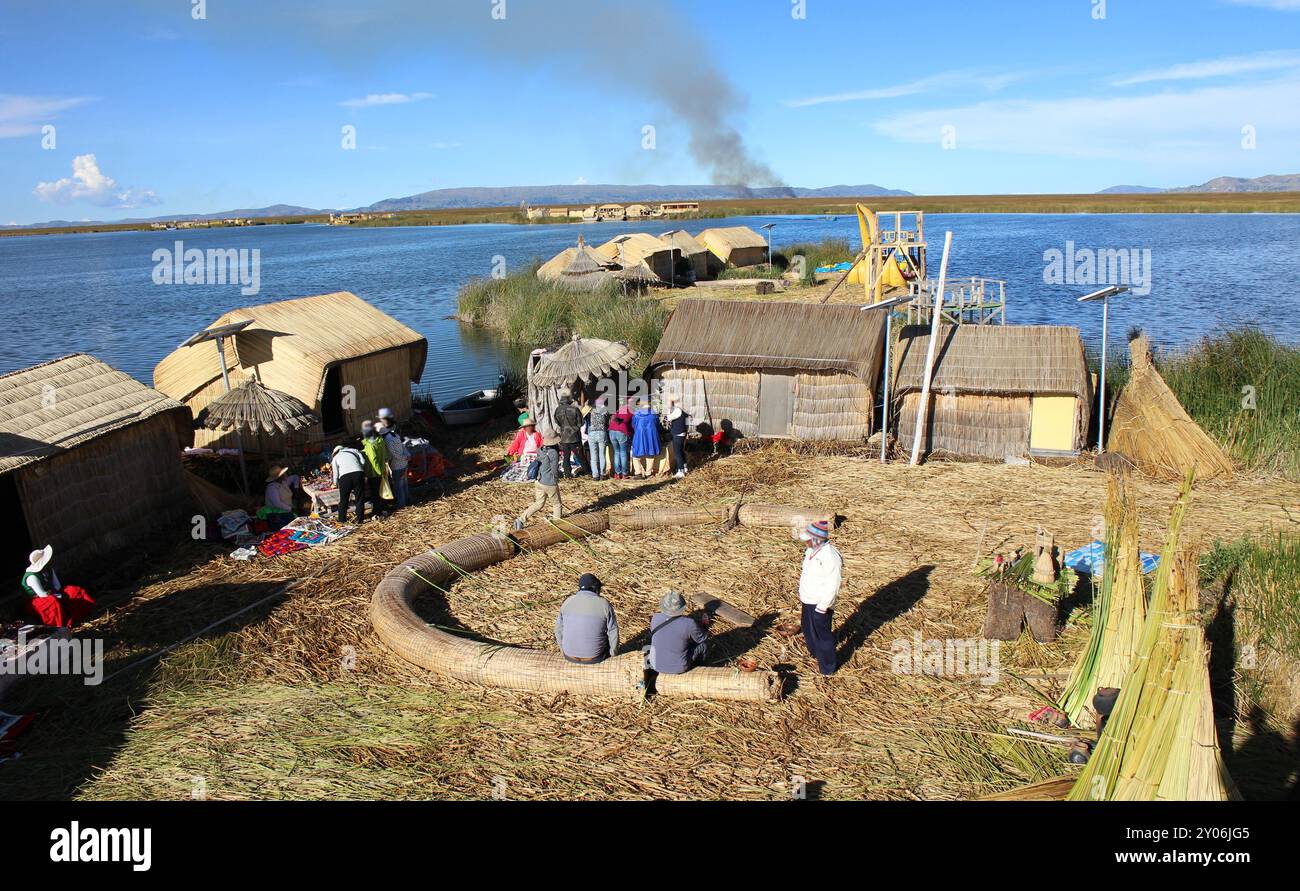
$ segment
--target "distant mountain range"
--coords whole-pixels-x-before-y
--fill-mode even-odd
[[[826,186],[821,188],[785,187],[746,188],[741,186],[697,185],[658,185],[577,184],[569,185],[453,188],[432,190],[409,196],[381,200],[370,205],[346,210],[377,212],[510,207],[526,202],[532,205],[579,205],[648,201],[794,198],[911,197],[914,193],[871,184]],[[1256,178],[1218,177],[1200,185],[1166,189],[1139,185],[1118,185],[1103,190],[1098,194],[1200,193],[1300,191],[1300,174],[1260,176]],[[110,222],[132,224],[179,220],[206,220],[238,217],[253,218],[316,215],[340,210],[336,208],[317,209],[294,205],[278,204],[259,208],[243,208],[218,212],[121,219]],[[21,228],[73,227],[107,222],[100,220],[53,220],[16,227]]]
[[[569,185],[455,188],[434,190],[407,197],[384,199],[361,210],[379,212],[513,206],[525,201],[532,205],[565,204],[582,205],[647,201],[836,197],[911,196],[910,192],[885,188],[875,185],[838,185],[821,188],[779,187],[748,188],[736,186],[698,185],[655,185],[576,184]]]
[[[1199,185],[1171,188],[1164,188],[1130,185],[1118,185],[1103,190],[1098,194],[1198,193],[1288,192],[1293,191],[1300,191],[1300,174],[1268,175],[1255,178],[1229,177],[1217,177]]]

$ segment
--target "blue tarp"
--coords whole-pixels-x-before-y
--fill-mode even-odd
[[[1087,545],[1069,552],[1063,558],[1064,564],[1078,572],[1100,577],[1104,569],[1104,544],[1099,541],[1094,541]],[[1159,556],[1155,554],[1141,553],[1141,565],[1143,574],[1148,574],[1156,568],[1159,562]]]
[[[841,272],[846,272],[852,268],[852,263],[848,262],[842,262],[834,265],[816,267],[815,271],[818,273]]]

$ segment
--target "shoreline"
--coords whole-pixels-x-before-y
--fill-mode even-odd
[[[744,216],[798,215],[803,216],[838,216],[851,214],[860,202],[879,212],[916,211],[937,214],[1076,215],[1127,214],[1245,214],[1291,215],[1300,213],[1300,191],[1294,192],[1176,193],[1101,195],[1059,194],[1047,195],[871,196],[824,199],[722,199],[700,202],[701,213],[614,222],[674,223]],[[534,226],[597,225],[587,220],[530,221],[522,218],[517,207],[494,207],[398,211],[394,218],[358,222],[337,228],[385,228],[488,224]],[[0,228],[0,237],[132,231],[187,231],[191,229],[153,229],[153,222],[123,223],[104,222],[60,227]],[[329,213],[296,216],[254,218],[258,221],[242,226],[207,225],[192,229],[237,228],[266,225],[328,224]],[[537,205],[541,207],[559,207],[564,205]]]

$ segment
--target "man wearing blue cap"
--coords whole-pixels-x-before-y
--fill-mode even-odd
[[[827,521],[814,521],[800,535],[806,546],[800,578],[799,595],[802,607],[801,626],[807,647],[816,660],[821,674],[831,676],[837,669],[836,645],[832,626],[834,605],[842,582],[842,557],[830,541],[830,527]]]
[[[617,621],[612,605],[600,593],[603,584],[594,574],[586,573],[580,577],[577,592],[565,600],[556,619],[555,628],[555,639],[565,659],[571,662],[583,664],[594,664],[602,661],[615,653],[618,647],[619,633]]]

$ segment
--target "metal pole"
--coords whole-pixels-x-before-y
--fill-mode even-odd
[[[236,428],[235,432],[238,448],[241,474],[245,495],[251,495],[251,491],[249,486],[242,440],[242,435]],[[216,335],[215,340],[218,351],[224,390],[228,394],[231,390],[227,369],[224,357],[224,338],[220,335]]]
[[[1106,399],[1106,378],[1108,343],[1108,314],[1109,296],[1103,299],[1103,336],[1101,362],[1100,389],[1098,455],[1102,454],[1104,450],[1106,415],[1107,406]]]
[[[884,376],[881,424],[881,437],[880,464],[886,464],[886,448],[888,419],[890,400],[890,382],[892,335],[892,317],[893,309],[887,310],[886,331],[886,340],[884,364]]]

